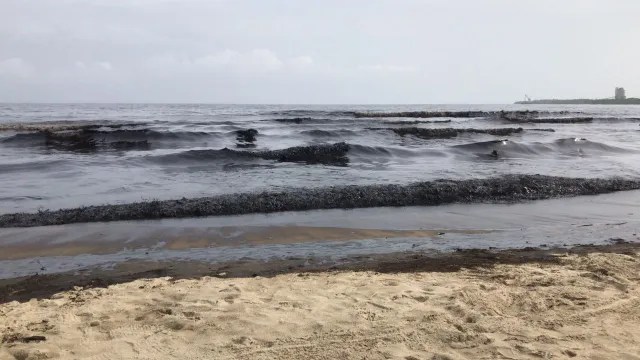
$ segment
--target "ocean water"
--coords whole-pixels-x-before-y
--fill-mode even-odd
[[[168,104],[0,104],[0,214],[103,204],[112,204],[154,199],[174,199],[263,190],[354,184],[408,183],[425,180],[482,178],[507,174],[537,174],[577,177],[640,177],[640,106],[457,105],[330,105],[320,106]],[[449,138],[425,138],[409,134],[401,135],[392,130],[406,127],[475,129],[524,128],[521,132],[504,135],[464,132]],[[346,153],[328,159],[255,155],[270,151],[302,146],[313,154],[335,143],[348,143]],[[536,110],[538,118],[594,118],[589,123],[512,123],[492,113],[500,111]],[[472,117],[439,117],[425,118],[356,116],[357,112],[480,111],[485,113]],[[241,132],[250,128],[258,132]]]

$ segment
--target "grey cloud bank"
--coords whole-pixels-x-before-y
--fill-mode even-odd
[[[535,97],[606,97],[614,86],[625,86],[631,95],[640,95],[640,50],[638,46],[640,2],[629,0],[605,1],[585,0],[549,1],[466,0],[400,1],[218,1],[188,0],[182,1],[64,0],[60,1],[8,0],[0,4],[0,102],[203,102],[226,103],[504,103],[520,99],[525,92]]]

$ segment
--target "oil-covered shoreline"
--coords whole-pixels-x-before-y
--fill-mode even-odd
[[[242,193],[188,199],[138,202],[126,204],[91,206],[57,210],[45,210],[34,213],[19,213],[0,215],[0,227],[26,227],[88,222],[94,222],[231,215],[324,209],[414,206],[429,206],[454,203],[511,202],[597,194],[640,189],[640,180],[617,178],[600,179],[590,178],[573,178],[537,175],[506,175],[492,178],[461,180],[440,180],[414,183],[407,185],[354,185],[311,188],[302,188],[276,192]]]
[[[410,184],[441,179],[480,179],[515,174],[536,174],[577,178],[607,178],[611,176],[640,179],[639,109],[620,107],[576,107],[488,105],[260,105],[101,104],[0,104],[0,214],[25,213],[106,204],[125,204],[142,201],[196,198],[289,189],[324,188],[347,185],[368,186],[375,184]]]

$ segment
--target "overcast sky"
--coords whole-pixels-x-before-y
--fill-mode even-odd
[[[629,95],[640,96],[640,0],[625,0],[265,0],[0,0],[0,102],[195,102],[218,103],[511,103],[527,94],[535,98],[613,97],[614,86],[625,86]]]

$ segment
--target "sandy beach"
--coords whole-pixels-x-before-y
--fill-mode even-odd
[[[640,360],[640,50],[638,43],[640,1],[477,1],[408,1],[4,0],[0,8],[0,360],[194,360],[198,359],[315,360],[611,359]]]
[[[412,255],[387,255],[344,267],[307,267],[311,271],[299,272],[293,263],[241,263],[212,266],[189,264],[128,264],[102,274],[62,274],[1,281],[0,319],[2,335],[0,359],[238,359],[537,359],[541,358],[640,359],[640,247],[636,244],[622,243],[602,246],[583,246],[572,249],[533,249],[502,251],[463,251],[435,258]]]

